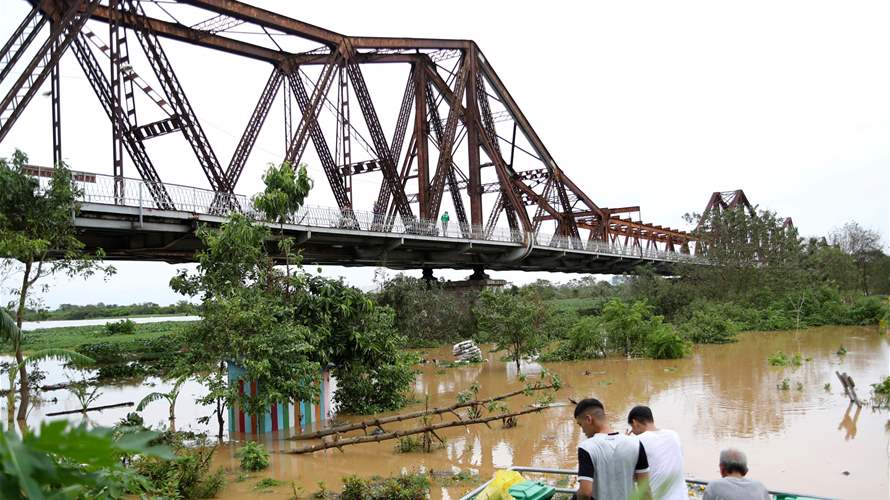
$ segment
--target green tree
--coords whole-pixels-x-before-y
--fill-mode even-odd
[[[860,273],[861,284],[863,293],[869,295],[869,270],[882,256],[880,236],[876,231],[862,227],[856,221],[851,221],[831,233],[829,238],[831,242],[853,258]]]
[[[97,272],[103,272],[108,276],[114,272],[114,267],[100,265],[100,260],[104,255],[101,251],[93,256],[84,254],[83,245],[76,237],[72,216],[78,209],[77,199],[79,192],[71,173],[64,165],[57,165],[47,186],[42,186],[37,178],[26,174],[27,155],[17,150],[10,159],[0,159],[0,257],[10,259],[7,263],[13,273],[22,275],[14,308],[16,325],[21,328],[26,308],[33,292],[41,280],[56,273],[63,273],[71,277],[78,276],[87,277]],[[17,417],[21,421],[26,418],[29,401],[28,374],[23,359],[20,334],[12,344],[19,368],[20,402]]]
[[[416,346],[431,346],[454,342],[471,337],[475,331],[475,320],[469,307],[472,297],[462,296],[443,288],[440,282],[427,283],[421,279],[398,274],[393,278],[382,282],[377,297],[378,303],[391,307],[395,313],[395,325],[399,332],[408,338],[409,344]]]
[[[191,372],[216,371],[216,375],[202,380],[212,383],[218,418],[224,406],[236,401],[250,413],[257,413],[275,401],[318,401],[317,383],[323,367],[335,364],[340,385],[336,397],[356,403],[354,407],[392,409],[404,403],[403,393],[414,378],[408,357],[401,352],[405,340],[393,330],[391,309],[378,307],[366,294],[343,283],[308,273],[296,261],[297,269],[291,273],[289,253],[292,244],[282,231],[273,236],[267,228],[241,215],[234,215],[218,229],[203,227],[197,233],[204,247],[196,256],[198,268],[196,273],[182,272],[171,280],[171,286],[180,293],[200,296],[202,320],[187,331],[186,343],[193,347],[187,358]],[[265,178],[267,190],[254,200],[256,207],[267,217],[283,224],[298,210],[310,185],[303,168],[297,176],[289,174],[289,167],[270,168]],[[257,381],[257,395],[240,394],[232,387],[222,388],[223,367],[225,362],[235,362],[244,369],[243,379]],[[345,398],[354,378],[364,379],[364,387],[374,391],[359,398]],[[285,274],[274,267],[275,254],[267,243],[276,239],[288,265]],[[341,408],[350,408],[348,403],[341,403]],[[402,377],[389,377],[395,373]]]
[[[513,293],[509,291],[497,291],[488,289],[482,292],[476,304],[474,311],[477,318],[479,331],[483,339],[495,342],[497,351],[506,350],[509,356],[515,363],[518,371],[520,367],[520,360],[522,356],[535,353],[541,345],[542,336],[540,332],[536,330],[535,325],[539,320],[535,316],[538,309],[529,297],[519,293]]]
[[[697,237],[697,252],[707,258],[709,265],[682,265],[679,270],[685,281],[695,288],[700,296],[706,296],[712,299],[737,299],[749,297],[752,291],[778,293],[799,289],[808,280],[801,268],[802,244],[795,227],[789,226],[773,212],[761,210],[746,210],[743,206],[731,209],[713,210],[703,215],[695,214],[685,216],[687,221],[697,226],[694,232]]]

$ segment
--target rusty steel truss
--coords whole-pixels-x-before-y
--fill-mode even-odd
[[[235,203],[234,190],[276,98],[284,103],[286,146],[282,159],[294,165],[301,163],[310,141],[340,212],[372,209],[377,227],[385,230],[398,216],[402,221],[437,220],[445,204],[454,210],[453,219],[467,237],[483,238],[504,221],[512,229],[531,234],[551,230],[555,240],[580,247],[587,240],[689,253],[690,233],[639,221],[639,206],[608,208],[597,205],[560,167],[479,47],[472,40],[348,36],[234,0],[182,0],[160,4],[135,0],[30,0],[31,10],[0,51],[0,82],[11,88],[0,103],[0,142],[47,78],[51,81],[54,161],[61,161],[61,129],[58,64],[65,51],[74,54],[112,126],[113,176],[124,179],[124,152],[150,190],[153,203],[160,208],[175,208],[144,143],[163,134],[181,134],[189,144],[219,204]],[[269,64],[269,75],[228,165],[218,159],[163,47],[161,39],[170,39]],[[368,65],[401,64],[409,68],[398,110],[380,108],[365,74]],[[136,112],[135,93],[146,94],[167,117],[144,123]],[[372,200],[355,197],[354,177],[371,173],[381,179]],[[190,24],[156,14],[158,5],[163,11],[182,6],[202,15],[203,21]],[[302,39],[319,45],[310,51],[292,52],[281,48],[272,35]],[[230,35],[247,27],[267,33],[274,47]],[[129,55],[131,50],[140,48],[151,67],[136,71]],[[107,36],[90,30],[87,20],[107,24]],[[395,116],[395,130],[385,131],[379,116]],[[320,115],[333,112],[337,126],[326,126]],[[125,197],[123,181],[116,187],[116,196]],[[158,82],[155,87],[140,76],[140,72]],[[358,159],[358,148],[369,152],[366,159]],[[22,68],[11,82],[14,66]]]

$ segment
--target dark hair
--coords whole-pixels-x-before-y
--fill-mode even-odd
[[[641,423],[650,423],[654,422],[654,418],[652,412],[650,408],[646,406],[634,406],[629,413],[627,419],[628,424],[630,424],[635,420]]]
[[[604,407],[602,403],[597,399],[593,398],[588,398],[582,400],[578,402],[574,411],[574,418],[577,418],[582,415],[586,413],[588,410],[597,408],[602,411],[604,411]]]

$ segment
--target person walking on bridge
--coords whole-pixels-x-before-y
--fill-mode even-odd
[[[442,224],[442,226],[443,236],[447,236],[447,228],[450,218],[448,211],[445,211],[441,217],[440,219]]]

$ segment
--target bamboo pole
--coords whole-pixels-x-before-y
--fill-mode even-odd
[[[121,407],[127,407],[135,405],[132,401],[123,403],[114,404],[92,407],[84,409],[69,410],[50,413],[45,414],[46,417],[80,413],[84,413],[92,411],[100,411],[106,409],[116,408]]]
[[[455,404],[448,407],[438,408],[397,415],[338,426],[309,433],[296,435],[288,438],[290,440],[304,440],[315,439],[330,435],[362,429],[367,435],[367,427],[382,429],[381,425],[385,424],[445,413],[454,413],[457,418],[462,418],[454,411],[461,408],[482,405],[516,396],[530,390],[535,391],[552,389],[554,385],[545,385],[543,386],[533,386],[484,400],[476,400]]]
[[[281,452],[291,454],[304,454],[336,447],[341,450],[343,446],[382,441],[396,439],[411,435],[429,432],[441,440],[434,432],[439,429],[477,424],[487,424],[492,421],[542,411],[549,408],[549,406],[537,406],[516,412],[466,420],[460,420],[436,424],[405,430],[376,435],[354,437],[341,440],[333,440]]]

